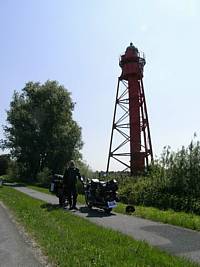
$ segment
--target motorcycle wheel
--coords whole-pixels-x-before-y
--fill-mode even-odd
[[[88,198],[87,194],[85,194],[85,200],[86,204],[90,210],[91,208],[92,210],[92,205]]]
[[[104,210],[106,214],[110,214],[112,210],[112,208],[106,208],[108,209],[104,209]]]
[[[62,206],[63,206],[63,197],[61,196],[59,196],[59,205]]]

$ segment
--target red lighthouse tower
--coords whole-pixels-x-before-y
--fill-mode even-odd
[[[143,69],[146,62],[144,56],[140,54],[137,48],[130,42],[130,46],[126,48],[125,54],[121,56],[119,63],[122,70],[121,76],[118,79],[117,91],[114,112],[108,160],[107,167],[107,171],[108,173],[111,158],[118,161],[121,164],[125,166],[125,170],[129,170],[133,176],[144,171],[149,165],[150,161],[153,161],[153,156],[147,110],[143,82]],[[115,132],[122,137],[114,140]]]

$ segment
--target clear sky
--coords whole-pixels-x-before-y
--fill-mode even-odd
[[[82,133],[84,144],[82,152],[84,160],[95,170],[105,170],[107,161],[113,112],[117,81],[120,71],[118,64],[119,57],[131,42],[145,53],[147,62],[144,72],[144,82],[154,153],[159,156],[164,145],[170,145],[174,151],[184,145],[188,145],[195,131],[199,138],[200,128],[200,70],[200,1],[196,0],[91,0],[29,0],[7,1],[0,0],[0,125],[6,124],[6,110],[9,106],[14,90],[20,91],[27,81],[39,81],[43,83],[48,79],[57,80],[72,92],[73,101],[77,102],[74,113],[74,118],[82,128]],[[2,126],[0,126],[0,138],[4,137]]]

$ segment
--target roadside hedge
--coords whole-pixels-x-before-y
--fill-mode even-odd
[[[148,206],[156,207],[162,209],[171,209],[178,211],[192,212],[200,215],[200,143],[192,141],[187,148],[183,147],[175,153],[171,151],[169,147],[164,148],[161,158],[152,166],[150,171],[146,177],[128,177],[125,179],[118,179],[119,183],[120,183],[119,196],[123,203]]]

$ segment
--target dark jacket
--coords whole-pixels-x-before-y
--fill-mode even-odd
[[[66,185],[68,187],[72,187],[76,186],[77,181],[77,177],[79,180],[81,177],[79,170],[80,169],[73,167],[75,168],[70,167],[66,169],[64,175],[63,179],[64,185]]]

